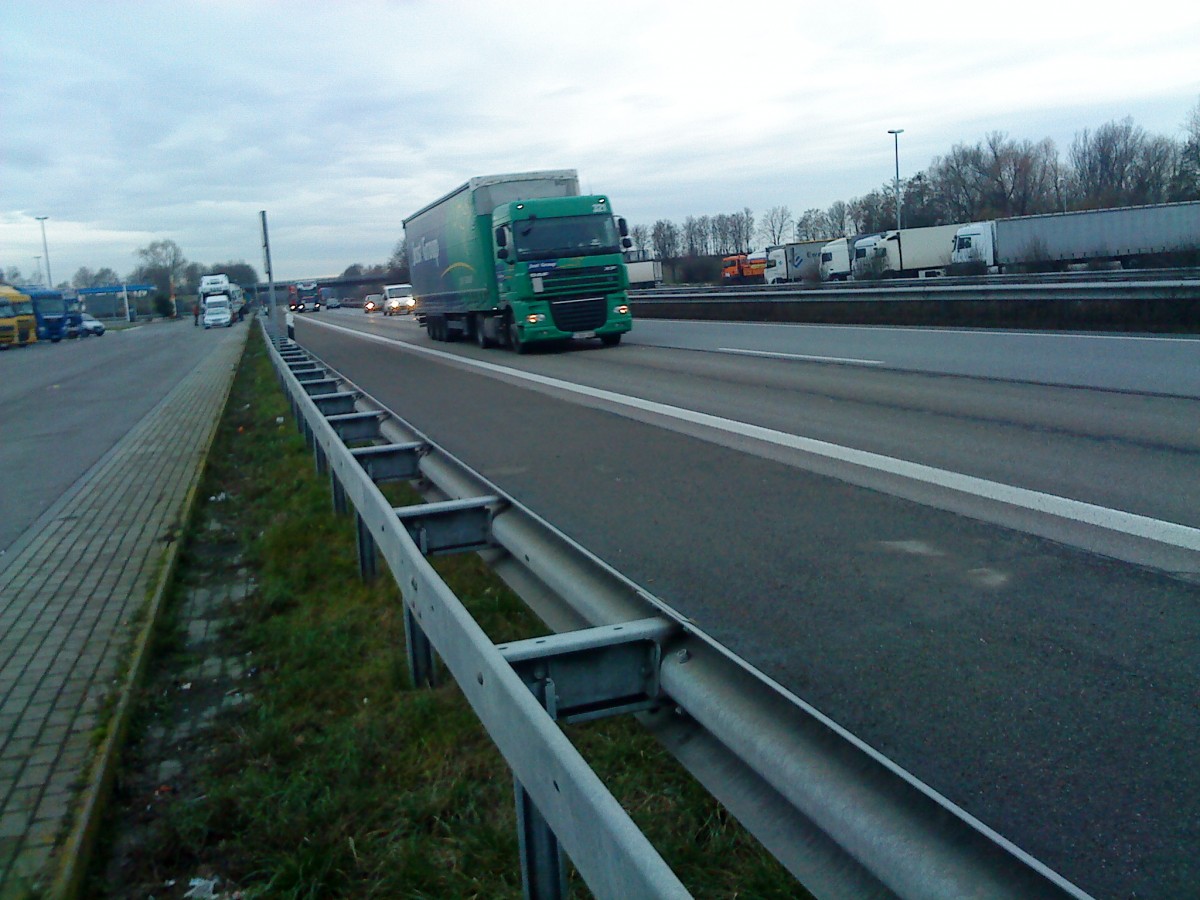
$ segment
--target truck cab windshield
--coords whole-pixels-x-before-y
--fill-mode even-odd
[[[218,300],[210,298],[207,302],[207,308],[210,310],[225,310],[229,308],[229,304],[227,300],[223,299]]]
[[[523,261],[542,260],[563,257],[598,255],[620,253],[619,236],[613,219],[607,215],[582,215],[554,218],[539,218],[523,220],[514,223],[514,241],[517,259]]]

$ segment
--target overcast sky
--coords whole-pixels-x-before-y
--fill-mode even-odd
[[[0,24],[0,265],[31,274],[43,247],[37,216],[45,216],[53,279],[68,280],[80,266],[131,271],[137,248],[162,237],[175,240],[190,261],[244,260],[262,271],[258,211],[267,210],[277,280],[337,274],[350,264],[384,262],[402,233],[402,218],[474,175],[575,167],[585,191],[606,193],[631,224],[785,205],[795,213],[861,195],[891,180],[894,164],[891,128],[900,128],[900,175],[914,174],[959,142],[974,143],[995,129],[1019,139],[1053,138],[1064,158],[1075,132],[1128,116],[1150,133],[1177,137],[1200,96],[1200,5],[1139,6],[1102,2],[741,2],[516,2],[179,0],[161,2],[2,0]]]

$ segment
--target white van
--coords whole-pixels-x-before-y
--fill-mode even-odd
[[[385,286],[382,303],[384,315],[400,315],[412,313],[415,304],[412,285],[405,283]]]
[[[233,323],[233,315],[229,299],[226,295],[209,296],[205,302],[203,321],[204,328],[217,327],[231,327]]]

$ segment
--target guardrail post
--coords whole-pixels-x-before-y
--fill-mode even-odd
[[[378,572],[376,543],[366,523],[360,514],[356,514],[356,539],[360,576],[364,582],[374,581]]]
[[[344,515],[347,511],[348,504],[345,490],[336,472],[331,469],[330,474],[332,498],[333,508],[336,515]]]
[[[404,622],[409,673],[414,686],[424,685],[431,687],[436,686],[437,678],[432,644],[409,607],[404,605]]]
[[[566,871],[563,856],[557,838],[519,781],[514,778],[514,788],[523,886],[525,900],[561,900],[566,897]]]

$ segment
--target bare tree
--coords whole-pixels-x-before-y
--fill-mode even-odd
[[[405,235],[397,241],[387,262],[388,269],[397,272],[408,270],[409,266],[407,248],[407,239]]]
[[[651,246],[650,230],[644,225],[638,225],[631,226],[630,235],[634,249],[639,258],[645,258]]]
[[[1143,177],[1149,140],[1144,130],[1128,117],[1120,122],[1110,122],[1100,126],[1094,133],[1086,129],[1077,134],[1068,154],[1081,192],[1080,202],[1086,208],[1099,208],[1144,202],[1138,195],[1147,188]]]
[[[1054,143],[1048,139],[1038,142],[1010,140],[1004,132],[992,132],[974,146],[956,144],[947,156],[934,159],[924,176],[927,190],[925,224],[1023,215],[1049,211],[1060,207],[1061,192],[1064,185]]]
[[[838,200],[840,208],[837,221],[837,227],[833,226],[830,213],[816,208],[807,209],[796,222],[794,230],[794,240],[801,241],[831,240],[835,237],[842,236],[844,232],[845,204]]]
[[[259,279],[258,274],[254,267],[242,260],[213,264],[208,270],[211,273],[223,273],[227,275],[232,283],[245,287],[251,286],[257,283]]]
[[[895,228],[896,220],[895,212],[894,191],[885,187],[876,189],[861,197],[852,199],[848,205],[848,213],[855,232],[862,233],[879,232]]]
[[[727,214],[718,214],[712,217],[712,225],[711,230],[713,250],[715,254],[724,256],[735,252],[736,241],[734,224],[731,217]]]
[[[1185,125],[1185,136],[1183,144],[1179,151],[1179,158],[1171,190],[1171,199],[1175,201],[1194,200],[1200,199],[1200,99],[1190,112]]]
[[[700,256],[703,251],[703,247],[706,242],[701,226],[700,220],[692,216],[688,216],[684,222],[682,232],[683,251],[685,256],[694,257]]]
[[[734,253],[751,253],[755,231],[755,218],[749,207],[744,207],[742,212],[732,214],[731,219]]]
[[[678,258],[680,254],[680,236],[678,227],[668,220],[657,220],[652,229],[651,238],[657,257],[664,260]]]
[[[783,244],[793,227],[793,218],[789,208],[785,206],[776,206],[770,208],[764,215],[758,230],[758,236],[765,246],[774,246]]]
[[[177,243],[169,238],[152,242],[134,252],[141,261],[141,265],[135,271],[136,278],[130,279],[138,281],[146,280],[153,282],[160,293],[171,294],[173,285],[182,283],[183,270],[186,264],[186,259]]]
[[[939,196],[940,203],[951,221],[965,222],[985,217],[983,213],[983,151],[980,145],[956,144],[945,157],[936,157],[929,166],[928,174]]]
[[[215,267],[211,269],[198,262],[190,262],[184,267],[181,277],[180,288],[182,293],[189,294],[197,294],[201,277],[207,273],[214,273],[224,271]],[[234,283],[240,283],[235,280]]]
[[[712,224],[710,215],[703,215],[696,220],[700,238],[699,255],[710,255],[712,252]]]
[[[843,201],[836,201],[825,211],[826,221],[831,239],[848,235],[850,229],[848,222],[848,211],[847,204]]]

